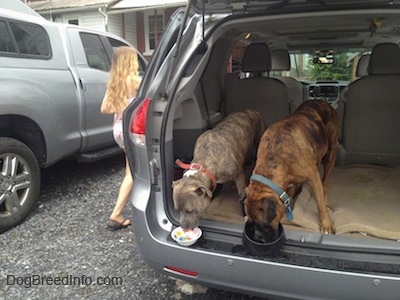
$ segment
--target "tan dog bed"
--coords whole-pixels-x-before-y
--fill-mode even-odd
[[[336,235],[359,233],[363,235],[395,240],[400,240],[400,167],[391,169],[375,166],[359,165],[361,166],[336,167],[331,174],[328,198],[330,205],[332,218],[335,225]],[[224,186],[218,197],[213,200],[205,219],[209,219],[233,223],[243,223],[243,219],[236,190],[233,184]],[[295,226],[298,230],[319,231],[319,218],[312,192],[308,185],[304,185],[293,210],[294,219],[291,223],[285,219],[281,220],[284,225]]]

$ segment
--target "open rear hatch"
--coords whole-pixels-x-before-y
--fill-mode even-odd
[[[342,270],[396,274],[400,274],[400,222],[398,216],[400,209],[400,167],[386,167],[370,165],[353,165],[344,167],[336,167],[331,176],[329,194],[331,214],[336,230],[336,235],[324,235],[319,232],[319,218],[312,192],[306,184],[297,199],[293,213],[295,217],[294,221],[283,220],[287,240],[276,257],[260,257],[258,258],[297,265]],[[203,237],[191,248],[196,249],[242,256],[250,256],[243,247],[241,241],[244,219],[234,184],[224,184],[214,198],[208,211],[200,225],[203,231]],[[381,1],[239,1],[215,1],[189,0],[188,4],[197,12],[204,14],[204,18],[209,17],[214,13],[223,13],[237,15],[265,10],[288,11],[295,10],[329,9],[352,6],[359,7],[373,7],[378,4],[383,5]],[[162,134],[169,138],[173,136],[174,143],[200,134],[201,128],[191,131],[194,113],[186,115],[180,111],[174,112],[168,111],[168,101],[188,92],[170,84],[170,76],[162,78],[164,90],[160,93],[162,108],[157,108],[157,104],[149,106],[153,110],[149,115],[160,120],[164,115]],[[162,173],[153,172],[152,176],[153,184],[159,184],[158,179],[164,182],[165,190],[157,189],[156,193],[164,193],[168,219],[176,226],[179,226],[179,215],[172,205],[171,181],[177,178],[178,169],[174,164],[175,159],[182,157],[172,145],[165,145],[162,136],[160,141],[154,139],[155,146],[160,148],[164,168]],[[186,29],[175,22],[174,33],[176,45],[166,44],[158,48],[164,55],[153,55],[158,62],[150,66],[146,76],[156,77],[159,66],[174,69],[174,63],[163,63],[166,58],[176,59],[183,54],[179,53],[181,36]],[[207,48],[193,55],[193,60],[198,59],[192,66],[188,65],[183,82],[189,80]],[[174,118],[174,123],[189,124],[189,130],[174,127],[173,132],[167,132],[168,118]],[[181,147],[187,151],[185,159],[193,155],[189,147]],[[189,10],[181,17],[182,22],[188,22]],[[186,105],[197,97],[193,93],[192,98],[181,100]],[[169,54],[170,49],[175,52],[174,56]],[[172,76],[177,75],[170,72],[164,72]],[[150,84],[151,80],[145,80],[145,84]],[[196,115],[195,119],[202,117]]]

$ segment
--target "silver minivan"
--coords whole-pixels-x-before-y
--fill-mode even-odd
[[[299,299],[398,299],[400,294],[400,57],[400,6],[398,2],[385,0],[313,1],[306,0],[256,1],[225,0],[207,1],[193,0],[173,14],[147,68],[137,97],[127,109],[124,116],[126,147],[135,182],[131,198],[133,223],[138,249],[149,266],[166,275],[213,287],[261,297]],[[303,102],[324,99],[335,108],[340,118],[339,149],[329,188],[330,213],[335,225],[335,234],[323,234],[319,232],[318,215],[312,193],[307,185],[303,185],[293,210],[293,220],[282,219],[285,240],[275,255],[254,255],[243,246],[244,216],[233,184],[218,185],[210,206],[199,225],[203,234],[195,244],[188,247],[177,244],[170,234],[179,225],[179,212],[174,209],[171,183],[182,176],[182,170],[175,163],[176,159],[191,162],[195,141],[201,133],[213,127],[234,111],[246,108],[256,109],[263,115],[268,126],[291,113]],[[267,84],[245,84],[255,79],[273,80],[278,88],[269,88]],[[245,51],[253,44],[263,45],[264,52]],[[252,60],[255,69],[244,68],[243,60]],[[246,167],[251,172],[251,163]]]

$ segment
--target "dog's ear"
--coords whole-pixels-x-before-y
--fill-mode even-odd
[[[203,186],[201,186],[197,188],[196,191],[195,191],[198,196],[205,196],[205,194],[208,198],[212,198],[213,194],[211,190]]]

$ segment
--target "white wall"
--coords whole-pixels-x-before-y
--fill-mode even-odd
[[[123,17],[119,14],[113,14],[108,16],[108,32],[110,32],[122,37],[123,37],[122,18]]]
[[[64,23],[68,23],[68,20],[75,19],[79,19],[79,26],[81,26],[101,31],[107,31],[117,35],[124,38],[133,45],[133,46],[137,47],[136,19],[136,13],[126,13],[124,22],[125,30],[125,37],[124,37],[123,22],[122,14],[114,14],[108,15],[108,26],[106,26],[106,21],[104,16],[97,10],[91,10],[93,11],[77,12],[49,15],[43,15],[47,20],[52,18],[54,22]]]
[[[101,31],[105,31],[105,21],[103,16],[97,11],[90,11],[88,12],[78,12],[58,14],[54,14],[53,16],[47,15],[43,15],[45,18],[50,20],[52,18],[54,22],[64,23],[68,23],[69,20],[78,19],[79,21],[79,26],[81,26]]]
[[[125,13],[124,15],[125,21],[125,35],[126,35],[125,39],[131,43],[131,44],[137,48],[138,48],[137,33],[136,13]]]

